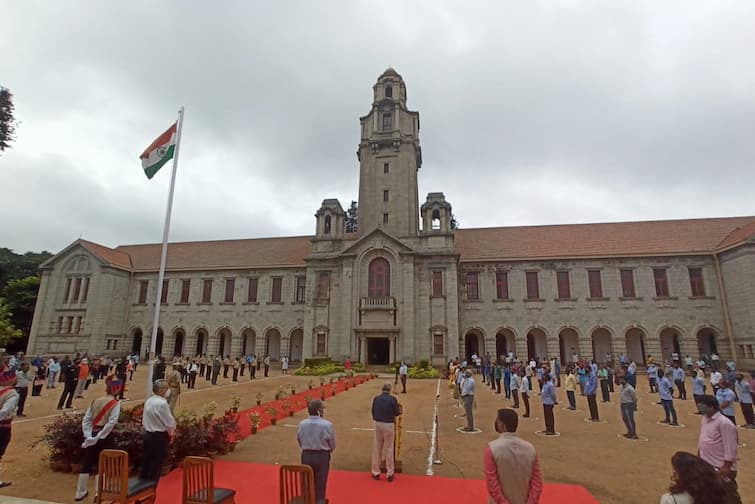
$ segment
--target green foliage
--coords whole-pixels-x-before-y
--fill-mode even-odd
[[[0,345],[4,345],[23,336],[22,332],[13,325],[11,312],[6,304],[4,299],[0,297]]]
[[[424,379],[437,378],[441,375],[438,370],[432,367],[428,368],[419,368],[413,367],[408,369],[408,377],[415,379]]]
[[[25,277],[20,279],[10,279],[4,289],[3,295],[12,314],[11,320],[15,326],[21,330],[24,336],[28,336],[31,328],[36,302],[38,292],[41,280],[39,276],[34,275]]]
[[[303,367],[297,369],[294,373],[295,375],[304,376],[320,376],[335,373],[341,373],[345,371],[343,363],[334,361],[328,357],[323,358],[316,358],[304,359]],[[365,366],[360,362],[352,362],[352,370],[355,372],[362,372],[365,370]]]
[[[315,358],[305,358],[303,362],[303,367],[316,367],[325,364],[329,364],[333,362],[330,357],[317,357]]]
[[[419,361],[419,363],[418,367],[424,369],[429,368],[430,366],[429,360],[425,359],[423,359]]]
[[[30,276],[37,276],[39,265],[48,259],[53,256],[50,252],[44,251],[40,253],[30,252],[23,254],[16,254],[11,249],[5,248],[0,248],[0,289],[4,289],[5,285],[11,280],[24,278]]]
[[[0,297],[4,298],[5,311],[0,307],[0,345],[8,344],[9,350],[22,350],[25,345],[24,337],[28,337],[32,322],[40,280],[37,274],[39,265],[53,255],[48,252],[17,254],[7,248],[0,248]]]
[[[351,201],[350,207],[348,209],[346,213],[345,224],[345,233],[356,233],[358,229],[358,206],[357,201]]]
[[[14,114],[13,94],[6,88],[0,86],[0,152],[10,148],[10,143],[15,140],[15,131],[18,124],[15,119]]]

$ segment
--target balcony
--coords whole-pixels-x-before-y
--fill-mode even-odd
[[[395,310],[396,306],[395,297],[385,297],[377,298],[363,297],[361,299],[360,310]]]
[[[394,297],[386,297],[376,298],[364,297],[360,299],[359,318],[359,327],[367,329],[390,329],[396,327],[396,301]]]

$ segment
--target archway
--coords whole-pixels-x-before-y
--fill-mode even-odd
[[[280,358],[280,354],[281,338],[280,332],[276,329],[272,328],[267,331],[265,339],[265,354],[271,358],[271,359],[276,360]]]
[[[527,335],[527,345],[528,357],[529,359],[538,358],[543,359],[547,357],[547,337],[544,331],[538,328],[534,328],[529,331]]]
[[[606,328],[596,328],[592,334],[592,340],[593,360],[596,362],[606,362],[606,355],[611,353],[611,334]]]
[[[185,333],[183,329],[176,329],[174,332],[174,343],[173,356],[179,356],[183,355],[183,349],[185,337]]]
[[[195,355],[199,356],[206,355],[207,351],[208,338],[208,334],[206,330],[202,328],[195,331],[196,338],[196,342]]]
[[[560,357],[562,364],[573,362],[572,354],[577,354],[579,357],[579,336],[575,329],[571,328],[563,328],[559,334],[559,341]]]
[[[465,351],[464,356],[467,361],[469,366],[473,366],[475,364],[471,360],[472,355],[482,356],[481,350],[484,349],[484,337],[480,331],[473,328],[466,333],[464,342],[465,344]]]
[[[636,363],[642,363],[643,366],[646,365],[645,336],[644,332],[638,328],[630,328],[625,333],[626,353],[626,357],[632,360]]]
[[[515,352],[515,334],[509,329],[500,329],[496,335],[496,359],[500,362],[504,362],[509,352]]]
[[[164,334],[163,329],[159,327],[157,333],[155,345],[155,355],[162,355],[163,344],[164,340]]]
[[[697,333],[697,342],[700,355],[707,355],[709,358],[712,353],[719,354],[716,341],[717,333],[714,329],[705,327],[707,328],[701,328]]]
[[[290,361],[295,362],[300,362],[302,359],[303,337],[303,333],[302,329],[296,329],[290,334],[289,357]]]
[[[222,357],[230,354],[231,350],[231,337],[232,339],[231,331],[227,328],[223,328],[218,332],[219,340],[219,346],[218,355]]]
[[[136,327],[132,332],[132,342],[131,355],[141,355],[141,349],[142,345],[143,333],[141,328]]]
[[[241,336],[242,340],[242,348],[241,352],[243,356],[255,353],[256,343],[256,332],[252,329],[248,328],[243,331]]]
[[[660,340],[662,352],[662,359],[671,362],[672,360],[672,353],[676,352],[676,353],[681,355],[678,332],[672,328],[664,328],[660,334]]]

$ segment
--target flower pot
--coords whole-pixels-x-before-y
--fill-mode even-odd
[[[256,426],[252,426],[251,429],[251,433],[252,435],[257,433],[258,429],[258,427]]]
[[[234,452],[236,447],[236,444],[238,443],[233,442],[235,443],[230,443],[229,448],[229,452]]]
[[[218,455],[218,451],[215,449],[208,449],[207,451],[207,455],[211,458],[213,458],[217,456]]]
[[[312,388],[311,384],[310,386],[309,384],[308,389],[311,390]]]
[[[271,425],[276,425],[277,423],[277,418],[271,418]]]
[[[292,410],[293,411],[289,411],[289,417],[295,416],[294,415],[294,411]]]
[[[238,408],[236,407],[232,407],[231,410],[233,413],[237,413],[238,412]]]
[[[261,400],[257,400],[256,402],[257,406],[261,405]]]

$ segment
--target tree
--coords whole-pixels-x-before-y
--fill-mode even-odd
[[[0,297],[0,345],[5,345],[12,341],[22,337],[22,332],[15,328],[11,321],[12,314],[5,303],[4,299]]]
[[[6,88],[0,86],[0,152],[10,148],[10,143],[15,140],[15,133],[17,125],[14,115],[13,94]]]
[[[9,281],[3,290],[3,294],[8,308],[12,314],[10,319],[14,326],[22,331],[23,335],[28,337],[31,329],[37,296],[41,280],[39,276],[34,275],[19,279],[14,279]]]
[[[10,280],[24,278],[30,276],[37,275],[39,265],[48,259],[53,256],[50,252],[44,251],[39,253],[31,252],[27,252],[23,255],[14,253],[11,249],[5,248],[0,248],[0,292]]]
[[[357,201],[352,201],[348,210],[347,210],[345,222],[345,232],[350,233],[356,233],[358,228],[358,205]]]
[[[451,219],[450,226],[452,230],[455,229],[459,229],[459,224],[454,214],[452,213],[451,215]]]

